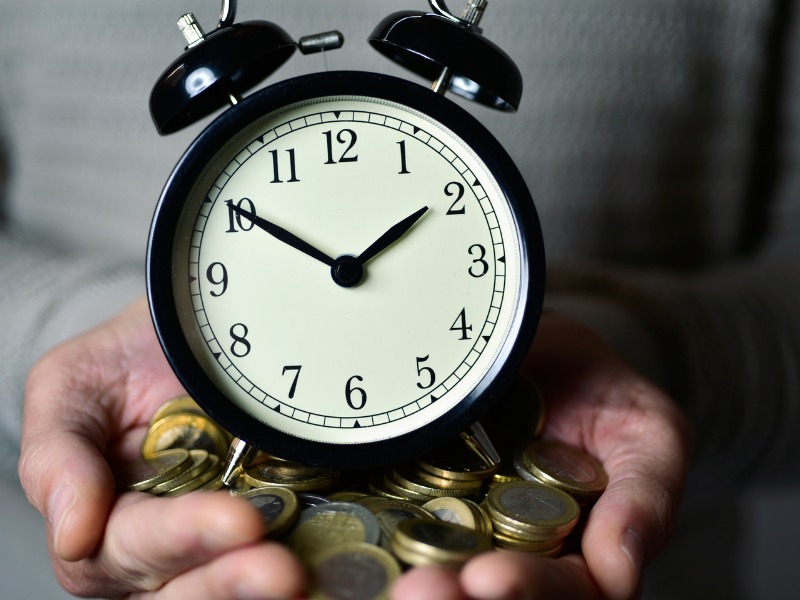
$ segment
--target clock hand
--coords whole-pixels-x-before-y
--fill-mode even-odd
[[[402,237],[417,221],[429,208],[425,206],[408,217],[393,226],[388,230],[355,259],[358,264],[362,265]]]
[[[246,218],[252,222],[258,227],[279,240],[328,266],[333,266],[335,261],[331,258],[322,252],[288,231],[267,220],[262,218],[231,203],[227,205],[238,214]]]

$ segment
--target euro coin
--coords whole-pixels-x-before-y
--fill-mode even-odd
[[[554,441],[538,441],[529,445],[522,454],[525,467],[539,480],[571,495],[579,503],[590,503],[596,501],[608,485],[608,476],[601,463],[583,451],[566,444]]]
[[[291,490],[278,487],[271,488],[261,488],[240,493],[239,497],[244,498],[258,510],[264,519],[268,537],[277,537],[289,528],[298,518],[300,511],[298,496]]]
[[[434,564],[451,567],[458,567],[476,554],[491,549],[491,544],[487,537],[465,527],[436,520],[409,520],[399,523],[392,539],[392,549],[401,561],[411,565]]]
[[[547,551],[563,545],[563,538],[557,538],[552,540],[534,541],[514,537],[501,532],[495,531],[492,537],[493,542],[496,547],[527,552],[538,552]]]
[[[400,522],[410,519],[435,519],[434,515],[428,511],[408,501],[386,499],[384,498],[376,498],[362,504],[375,515],[381,530],[381,546],[388,549],[397,526]]]
[[[231,440],[228,433],[211,419],[192,414],[174,414],[161,419],[149,428],[142,446],[142,455],[146,457],[159,451],[172,448],[203,449],[219,457],[226,457]]]
[[[493,474],[497,469],[499,465],[487,465],[475,452],[465,445],[460,438],[456,438],[417,459],[416,463],[419,468],[433,475],[452,480],[472,481],[485,479]]]
[[[400,500],[407,500],[415,502],[419,502],[418,501],[394,492],[389,489],[384,482],[383,476],[369,480],[367,486],[370,493],[376,496],[389,499]],[[431,498],[425,498],[423,501],[429,500]]]
[[[217,455],[211,455],[208,469],[188,482],[164,492],[160,495],[166,497],[175,497],[200,488],[210,482],[219,475],[222,469],[222,465]]]
[[[429,498],[434,497],[465,497],[477,492],[480,488],[481,484],[480,480],[459,481],[453,480],[451,485],[446,488],[442,488],[419,477],[407,466],[400,466],[393,470],[391,479],[405,490],[408,490]]]
[[[288,535],[288,543],[302,561],[306,561],[315,553],[325,548],[348,542],[364,542],[370,544],[378,544],[380,537],[380,528],[376,517],[366,508],[357,504],[336,502],[308,508],[302,511],[295,525]]]
[[[363,492],[353,491],[341,491],[330,494],[326,497],[333,502],[352,502],[362,498],[370,497],[369,495]]]
[[[338,472],[332,470],[306,466],[298,463],[287,461],[270,459],[245,470],[244,476],[245,480],[252,488],[267,487],[285,487],[296,492],[301,492],[328,489],[338,481]]]
[[[211,458],[207,451],[200,449],[188,450],[193,460],[192,466],[188,469],[174,478],[150,488],[149,492],[156,495],[173,489],[187,483],[208,469],[211,464]]]
[[[372,545],[358,542],[349,542],[325,549],[314,556],[310,565],[309,593],[311,598],[322,600],[388,600],[391,585],[400,574],[400,568],[397,562],[387,551]]]
[[[188,449],[176,449],[157,453],[151,456],[115,468],[115,479],[117,489],[121,491],[146,491],[159,484],[174,478],[192,466],[193,461]]]
[[[496,529],[514,535],[514,532],[548,538],[565,537],[574,527],[578,520],[580,510],[574,499],[560,490],[539,483],[523,481],[502,484],[492,489],[483,505],[491,518]]]
[[[189,413],[206,418],[210,418],[189,395],[185,395],[174,398],[162,405],[154,414],[149,423],[150,427],[160,420],[171,415],[185,413]]]
[[[297,497],[299,501],[301,510],[313,506],[317,506],[323,504],[328,504],[333,501],[323,496],[318,495],[305,492],[298,492]]]
[[[462,499],[449,497],[443,497],[428,502],[422,505],[422,508],[432,513],[437,519],[466,527],[483,532],[484,526],[483,520],[479,513],[476,513],[470,505]]]

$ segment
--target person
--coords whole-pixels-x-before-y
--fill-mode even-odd
[[[482,26],[519,63],[527,87],[519,114],[503,115],[460,101],[500,139],[525,175],[540,212],[548,255],[548,310],[523,368],[540,383],[551,413],[545,436],[577,445],[602,461],[611,477],[608,488],[591,512],[582,541],[582,552],[548,560],[526,554],[488,553],[475,558],[459,573],[433,568],[413,568],[397,582],[393,599],[550,597],[631,598],[641,591],[643,569],[664,550],[676,525],[695,431],[695,463],[690,481],[708,490],[768,472],[796,474],[797,458],[791,442],[798,429],[796,370],[800,341],[798,266],[800,80],[790,66],[800,54],[794,3],[759,0],[749,4],[629,1],[577,2],[509,0],[489,7]],[[142,258],[149,216],[171,166],[207,120],[167,139],[157,138],[144,109],[152,82],[181,48],[172,21],[192,9],[202,22],[214,22],[216,7],[148,1],[121,3],[43,1],[30,6],[3,0],[0,105],[7,172],[4,178],[0,311],[5,342],[2,347],[2,463],[12,465],[21,436],[19,475],[30,501],[46,519],[55,575],[69,592],[91,596],[157,598],[293,598],[303,594],[303,572],[288,550],[272,542],[259,542],[264,527],[255,511],[239,499],[210,494],[163,499],[135,493],[116,495],[108,460],[132,457],[154,408],[182,391],[159,349],[143,299]],[[239,17],[275,20],[295,37],[339,27],[349,41],[328,59],[334,68],[365,69],[414,78],[367,48],[364,40],[380,18],[403,7],[388,1],[296,3],[277,0],[266,6],[242,5]],[[317,57],[295,57],[270,80],[323,69]]]

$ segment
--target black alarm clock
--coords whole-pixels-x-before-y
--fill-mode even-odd
[[[343,468],[374,466],[416,455],[470,427],[505,389],[530,348],[540,315],[544,288],[544,252],[539,220],[523,178],[504,149],[478,121],[442,94],[448,90],[502,110],[515,111],[521,94],[521,78],[512,61],[476,27],[486,0],[473,0],[460,19],[432,0],[433,12],[397,12],[380,23],[369,40],[377,50],[435,82],[433,90],[406,80],[370,72],[323,72],[281,81],[242,99],[242,94],[289,58],[298,45],[276,24],[257,21],[233,24],[234,4],[226,1],[218,30],[205,36],[189,14],[178,23],[189,33],[190,48],[162,75],[151,96],[151,114],[161,134],[178,130],[226,104],[233,103],[196,138],[175,167],[158,201],[148,243],[147,284],[153,321],[164,352],[185,389],[209,415],[239,438],[237,454],[251,447],[310,465]],[[310,48],[341,45],[341,35],[311,37]]]

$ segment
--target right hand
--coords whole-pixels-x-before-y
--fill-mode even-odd
[[[55,574],[60,584],[73,595],[88,596],[164,599],[220,600],[298,597],[305,589],[302,568],[288,549],[273,542],[259,543],[264,533],[264,521],[255,508],[240,499],[217,493],[197,493],[178,498],[158,498],[139,491],[117,495],[109,461],[135,460],[150,417],[164,401],[185,393],[169,366],[159,346],[144,298],[107,323],[54,349],[37,362],[28,377],[19,475],[29,500],[46,519],[48,545]]]

